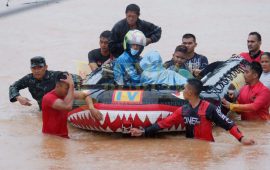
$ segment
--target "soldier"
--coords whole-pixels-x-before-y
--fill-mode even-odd
[[[10,102],[14,102],[19,101],[20,105],[30,106],[32,105],[29,99],[20,95],[19,91],[23,89],[28,88],[28,89],[32,96],[38,103],[40,110],[41,108],[41,102],[44,95],[55,87],[55,79],[59,71],[51,71],[47,70],[48,67],[44,58],[40,56],[36,56],[36,57],[31,58],[30,62],[31,64],[31,73],[25,76],[12,84],[9,88],[9,94]],[[81,79],[80,77],[76,75],[72,75],[74,80],[78,83]]]

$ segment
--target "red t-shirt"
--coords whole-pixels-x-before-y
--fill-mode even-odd
[[[246,60],[251,63],[251,62],[255,61],[260,63],[260,58],[264,52],[262,51],[259,52],[261,53],[257,54],[259,55],[254,58],[252,58],[248,52],[243,52],[239,55],[241,56]]]
[[[264,86],[261,82],[259,82],[252,86],[248,85],[245,85],[240,91],[240,92],[239,96],[237,100],[239,104],[248,104],[245,106],[245,110],[249,110],[250,111],[246,111],[240,112],[242,121],[243,120],[269,120],[270,118],[269,114],[270,98],[270,92],[268,88]]]
[[[229,130],[232,135],[239,140],[240,140],[243,135],[242,134],[234,123],[228,118],[215,106],[206,101],[202,100],[199,105],[194,108],[189,104],[184,105],[175,111],[168,117],[157,122],[158,127],[162,129],[169,128],[173,126],[178,127],[180,123],[180,125],[186,128],[186,137],[200,139],[210,141],[214,141],[212,133],[212,122],[226,130]],[[151,133],[151,126],[149,131],[146,127],[146,133]],[[154,131],[159,129],[152,128]]]
[[[57,99],[63,99],[63,96],[62,98],[56,95],[55,90],[52,90],[43,97],[42,102],[42,113],[43,125],[42,132],[44,133],[51,134],[59,136],[68,138],[67,119],[67,117],[68,111],[62,110],[57,110],[53,108],[52,107],[52,106]]]

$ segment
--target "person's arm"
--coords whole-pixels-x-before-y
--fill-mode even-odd
[[[183,120],[181,115],[182,109],[183,108],[179,108],[170,115],[162,120],[148,127],[147,127],[142,130],[137,128],[133,128],[130,130],[131,136],[142,136],[144,134],[146,136],[151,136],[156,133],[160,130],[165,128],[169,128],[176,124],[181,124],[182,126],[184,125]]]
[[[103,66],[109,64],[113,61],[113,56],[111,59],[111,57],[108,59],[102,64]]]
[[[98,67],[98,65],[94,62],[92,63],[90,63],[88,64],[91,70],[91,71],[95,71]]]
[[[76,89],[78,89],[80,85],[81,85],[83,80],[81,76],[76,74],[71,74],[73,81],[75,90]]]
[[[125,32],[125,30],[122,30],[121,27],[123,27],[122,22],[123,24],[123,20],[121,21],[114,26],[111,31],[111,37],[109,42],[110,54],[111,52],[112,56],[117,57],[124,51],[123,46],[123,40],[125,35],[122,35],[121,32]]]
[[[214,122],[217,125],[230,132],[230,134],[234,136],[238,141],[245,145],[251,145],[255,143],[253,139],[249,139],[245,137],[235,124],[235,123],[222,113],[220,109],[211,104],[210,104],[206,112],[206,118],[210,121]]]
[[[93,50],[89,52],[88,55],[88,60],[89,64],[88,64],[91,70],[92,71],[96,70],[98,67],[98,66],[95,59],[95,54],[94,50]]]
[[[56,109],[57,110],[72,110],[73,103],[74,97],[74,85],[71,74],[68,74],[67,77],[68,78],[64,80],[60,80],[62,81],[70,85],[69,86],[68,92],[65,98],[63,99],[65,100],[58,99],[53,103],[52,108]]]
[[[199,77],[202,70],[208,65],[208,61],[207,57],[203,56],[201,56],[201,63],[199,68],[196,68],[192,70],[192,73],[194,77]]]
[[[267,88],[266,90],[260,92],[256,97],[253,103],[247,104],[237,104],[231,103],[224,99],[222,100],[223,106],[231,110],[231,111],[238,112],[244,112],[248,111],[251,112],[255,112],[261,108],[265,107],[265,106],[269,105],[270,99],[269,101],[270,96],[270,92]]]
[[[76,99],[80,99],[85,100],[86,104],[88,107],[91,114],[94,118],[98,120],[102,120],[103,119],[102,115],[100,111],[94,108],[94,105],[91,97],[90,97],[88,92],[84,91],[75,91],[74,94],[74,98]]]
[[[123,71],[121,67],[121,63],[116,60],[113,65],[114,65],[113,68],[114,77],[114,81],[119,85],[124,85],[124,77],[122,71]]]
[[[12,84],[9,88],[9,96],[10,102],[14,102],[19,101],[20,104],[23,105],[27,106],[31,106],[30,100],[28,98],[21,96],[19,92],[20,90],[28,87],[29,85],[30,75],[27,75],[25,76]]]
[[[201,70],[205,68],[208,64],[208,58],[204,56],[202,56],[201,60],[201,64],[199,69]]]
[[[192,71],[192,75],[195,77],[199,77],[200,73],[202,70],[198,69],[193,69]]]
[[[130,78],[132,83],[137,84],[141,83],[140,82],[140,75],[135,67],[135,65],[128,64],[127,63],[125,67],[127,74],[128,72],[128,74]]]
[[[172,59],[170,60],[165,62],[163,65],[164,68],[167,69],[172,65],[173,61]]]
[[[145,28],[143,29],[148,30],[145,33],[146,39],[147,37],[147,45],[151,43],[155,43],[155,42],[159,41],[159,40],[161,37],[162,30],[161,27],[159,27],[155,25],[152,23],[146,21],[142,21],[143,26],[141,26]]]

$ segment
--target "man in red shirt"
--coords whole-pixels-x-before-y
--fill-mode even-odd
[[[241,56],[248,61],[251,62],[253,61],[260,62],[260,58],[263,53],[264,52],[260,50],[261,42],[261,35],[257,32],[251,32],[248,37],[247,44],[249,52],[243,52],[239,55]]]
[[[55,135],[63,137],[68,138],[67,119],[67,114],[72,108],[74,98],[75,99],[84,99],[89,107],[90,113],[91,111],[92,116],[101,121],[102,117],[100,112],[94,108],[92,100],[88,94],[84,92],[80,91],[74,91],[74,84],[72,78],[70,74],[64,72],[60,72],[56,78],[56,84],[55,88],[44,96],[42,100],[42,112],[43,126],[42,131],[43,133]]]
[[[142,130],[141,129],[133,128],[130,130],[131,136],[139,136],[144,135],[148,136],[153,134],[160,130],[165,128],[169,128],[176,124],[181,124],[181,126],[185,126],[186,130],[186,137],[191,138],[200,139],[210,141],[214,141],[212,133],[212,122],[228,131],[237,139],[244,145],[250,145],[254,144],[254,140],[246,138],[243,135],[234,123],[234,122],[221,113],[220,109],[208,102],[200,99],[199,95],[202,90],[203,86],[202,81],[195,79],[189,79],[186,84],[183,93],[184,98],[190,103],[184,105],[178,109],[168,117]]]
[[[257,62],[253,62],[248,66],[247,66],[244,73],[244,77],[247,84],[243,87],[241,89],[239,93],[239,95],[237,99],[237,104],[235,104],[231,103],[224,99],[222,101],[223,105],[227,108],[231,110],[241,114],[241,119],[244,120],[270,120],[269,112],[270,100],[270,90],[262,84],[259,80],[262,73],[262,69],[261,65]]]

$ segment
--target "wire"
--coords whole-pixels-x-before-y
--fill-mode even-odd
[[[96,93],[101,90],[102,90],[104,89],[98,89],[88,94],[87,96],[91,96],[92,94]],[[105,91],[106,90],[104,90],[104,91]]]

